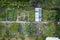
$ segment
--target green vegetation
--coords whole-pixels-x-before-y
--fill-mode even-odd
[[[43,10],[43,21],[55,21],[56,19],[55,18],[57,14],[55,10]]]
[[[54,25],[55,24],[51,22],[47,24],[44,24],[44,27],[42,29],[45,37],[46,36],[56,36],[54,34],[56,30],[56,26]],[[53,29],[52,30],[52,28],[53,28]]]
[[[2,37],[2,24],[0,24],[0,37]]]
[[[28,35],[26,34],[31,35],[32,35],[36,34],[38,30],[37,31],[38,27],[37,29],[38,26],[40,28],[39,32],[42,32],[39,34],[42,34],[38,36],[38,34],[36,37],[32,37],[32,39],[30,38],[32,40],[43,40],[46,38],[44,37],[51,36],[55,37],[56,36],[60,38],[60,24],[57,24],[58,21],[60,21],[60,7],[59,9],[60,5],[60,0],[22,0],[24,1],[20,0],[0,0],[0,21],[7,21],[5,20],[10,21],[16,21],[17,20],[17,16],[21,16],[25,14],[25,17],[26,15],[25,19],[23,19],[24,17],[22,17],[21,21],[27,21],[25,20],[29,21],[28,20],[31,22],[34,22],[35,15],[34,12],[34,8],[37,7],[41,7],[43,9],[42,13],[42,17],[43,21],[52,21],[46,24],[42,23],[44,24],[40,23],[42,24],[37,23],[33,24],[34,23],[28,24],[16,24],[18,23],[10,24],[4,24],[0,23],[0,39],[4,40],[8,39],[9,40],[12,38],[16,38],[16,40],[19,38],[21,38],[23,40],[25,39],[25,35]],[[18,33],[18,28],[20,27],[24,28],[22,29],[23,33],[22,35],[19,31]],[[3,27],[7,29],[3,29],[7,31],[4,32],[4,36],[2,33],[2,29]],[[29,14],[29,19],[28,16],[26,16],[27,15]],[[21,25],[23,26],[18,26]],[[7,18],[7,19],[6,20],[6,18]],[[38,24],[38,25],[37,26],[37,24]],[[14,35],[13,36],[13,34],[14,34]]]
[[[30,10],[29,15],[29,21],[33,22],[35,17],[34,10]]]
[[[60,24],[58,24],[56,28],[56,34],[60,39],[60,30],[59,32],[60,28]]]

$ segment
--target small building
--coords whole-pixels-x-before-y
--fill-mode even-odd
[[[35,8],[35,21],[37,22],[42,21],[42,8]]]
[[[58,37],[46,37],[46,40],[60,40]]]

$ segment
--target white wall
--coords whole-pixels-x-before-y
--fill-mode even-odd
[[[55,37],[46,37],[46,40],[60,40],[59,38]]]
[[[42,8],[35,8],[35,21],[40,22],[38,21],[42,21]]]

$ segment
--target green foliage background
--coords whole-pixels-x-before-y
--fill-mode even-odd
[[[48,10],[49,8],[55,8],[55,7],[60,8],[60,0],[30,0],[30,1],[23,1],[22,3],[20,0],[0,0],[0,10],[2,11],[0,12],[0,20],[2,21],[2,20],[7,20],[5,18],[6,17],[6,10],[5,9],[11,10],[9,11],[10,14],[9,14],[9,16],[13,16],[11,15],[12,14],[12,8],[15,8],[15,10],[14,10],[14,20],[16,20],[17,15],[20,13],[23,12],[24,9],[28,10],[29,11],[29,15],[31,15],[29,16],[29,21],[32,22],[34,21],[34,8],[37,6],[37,7],[41,7],[44,10],[42,11],[43,13],[42,13],[43,15],[42,16],[43,21],[51,21],[54,22],[54,23],[49,23],[46,25],[44,27],[46,26],[48,28],[48,30],[45,30],[44,28],[42,28],[42,31],[45,31],[45,33],[44,36],[54,36],[54,34],[50,32],[56,32],[56,34],[58,35],[58,37],[60,37],[60,30],[59,30],[60,29],[60,25],[55,24],[55,21],[59,21],[60,18],[60,9],[59,10]],[[17,31],[18,27],[19,27],[18,24],[12,24],[11,27],[9,30],[14,30],[14,31]],[[0,24],[0,35],[1,35],[1,29],[2,29],[2,25]],[[25,27],[24,28],[25,33],[28,33],[25,31]],[[19,10],[22,9],[22,10]],[[25,25],[27,27],[28,25],[27,26]],[[55,30],[56,27],[56,30]],[[54,28],[52,29],[52,28]],[[40,5],[40,6],[39,6]],[[32,8],[31,7],[32,7]],[[54,29],[54,30],[53,29]],[[40,39],[39,39],[40,40]],[[43,40],[43,39],[42,40]]]

